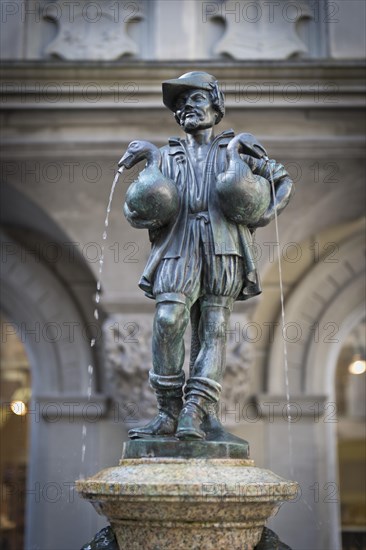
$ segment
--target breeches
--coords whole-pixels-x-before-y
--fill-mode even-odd
[[[200,298],[230,308],[242,289],[245,276],[244,263],[242,257],[235,255],[215,255],[214,250],[211,227],[205,212],[191,215],[188,221],[188,229],[182,249],[182,255],[177,258],[166,258],[161,261],[155,274],[153,292],[157,302],[166,301],[180,302],[186,304],[189,309]]]

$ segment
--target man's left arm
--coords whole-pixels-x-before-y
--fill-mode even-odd
[[[266,179],[269,183],[271,187],[271,201],[268,208],[255,225],[255,227],[263,227],[269,224],[275,217],[275,202],[278,216],[287,205],[293,193],[293,182],[282,164],[279,163],[272,159],[268,161],[261,159],[256,159],[247,155],[243,155],[244,160],[247,162],[253,173]],[[272,188],[272,177],[273,179],[275,194],[275,201],[274,200]]]

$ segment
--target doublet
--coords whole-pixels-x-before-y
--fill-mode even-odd
[[[161,267],[166,259],[182,259],[177,264],[182,268],[184,258],[194,253],[191,240],[204,240],[205,252],[221,258],[226,263],[238,262],[239,257],[242,265],[242,274],[240,288],[235,293],[235,300],[245,300],[260,293],[261,289],[255,262],[253,240],[255,228],[233,222],[226,218],[221,209],[216,189],[216,177],[226,170],[227,162],[226,153],[228,144],[235,134],[231,129],[217,136],[212,142],[203,166],[202,181],[197,181],[196,174],[186,147],[185,140],[170,137],[169,144],[160,149],[162,157],[161,170],[164,175],[175,182],[180,200],[180,209],[177,217],[167,225],[157,230],[150,231],[151,249],[150,255],[139,284],[149,298],[154,298],[159,284],[155,277],[162,276]],[[247,162],[253,173],[261,176],[269,180],[271,168],[275,185],[283,178],[288,175],[283,166],[270,160],[270,168],[264,160],[258,160],[243,154],[243,159]]]

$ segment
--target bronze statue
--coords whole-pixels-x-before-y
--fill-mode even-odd
[[[214,127],[225,116],[224,97],[214,76],[203,72],[191,72],[163,83],[163,100],[186,135],[186,139],[170,138],[168,144],[159,150],[149,142],[133,141],[118,165],[130,168],[142,159],[147,159],[147,166],[128,190],[124,212],[133,227],[148,229],[152,246],[150,256],[139,284],[147,296],[156,300],[152,347],[153,366],[150,372],[150,383],[156,394],[158,405],[158,415],[146,426],[130,430],[130,438],[174,437],[180,439],[203,439],[229,441],[234,437],[225,432],[218,419],[217,412],[225,366],[226,328],[235,300],[248,300],[261,292],[252,247],[254,229],[266,225],[285,208],[291,196],[292,182],[283,165],[269,159],[263,146],[250,134],[235,135],[231,129],[214,137]],[[185,385],[183,337],[190,319],[192,326],[192,341],[189,377]]]

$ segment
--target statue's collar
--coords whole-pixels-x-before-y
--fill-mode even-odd
[[[184,152],[183,144],[184,140],[178,137],[170,137],[169,140],[169,155],[173,155],[179,152]],[[225,146],[235,135],[234,131],[231,129],[224,131],[215,137],[212,143],[219,142],[219,146]]]

